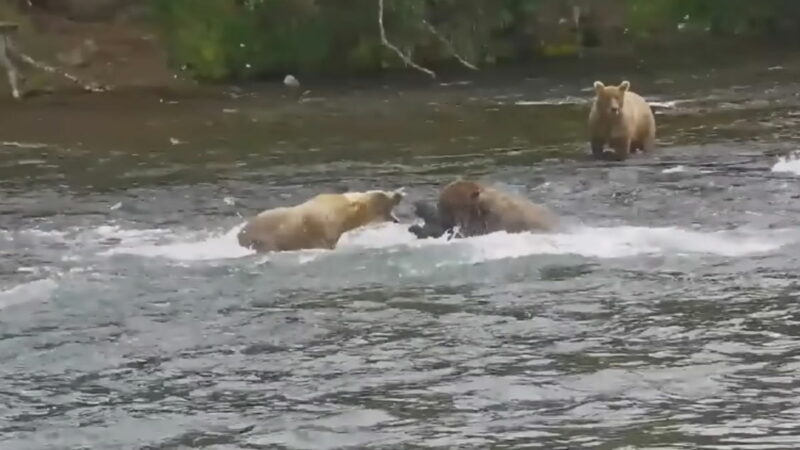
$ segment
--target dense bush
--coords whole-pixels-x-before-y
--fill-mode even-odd
[[[652,30],[662,30],[677,26],[678,30],[689,32],[710,33],[720,35],[746,35],[762,37],[797,37],[800,33],[800,1],[794,0],[652,0],[626,0],[627,20],[636,31],[645,35]]]
[[[577,50],[579,40],[572,13],[574,5],[580,6],[582,14],[592,14],[591,26],[601,28],[620,10],[627,39],[645,40],[655,35],[684,34],[750,35],[762,37],[790,33],[796,36],[800,22],[800,0],[385,0],[385,27],[390,40],[406,54],[419,63],[438,66],[454,63],[453,50],[466,60],[481,65],[545,55],[574,54]],[[201,79],[251,78],[273,73],[298,72],[322,73],[372,71],[404,65],[400,59],[381,45],[377,20],[379,0],[151,0],[175,65],[182,66]]]

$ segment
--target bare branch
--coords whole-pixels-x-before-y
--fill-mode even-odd
[[[4,35],[0,35],[0,64],[5,68],[7,76],[11,89],[11,94],[15,99],[19,99],[21,95],[19,88],[19,72],[10,56],[10,50],[9,48],[10,38]]]
[[[430,23],[425,20],[421,21],[425,25],[429,32],[433,34],[447,49],[451,54],[454,57],[463,65],[468,68],[472,70],[478,71],[479,69],[474,65],[467,61],[458,54],[452,44],[441,35]]]
[[[397,54],[400,59],[406,64],[428,75],[432,78],[436,78],[436,74],[434,72],[415,63],[394,45],[390,43],[387,39],[383,21],[384,17],[384,0],[378,0],[379,11],[378,16],[378,20],[382,44]]]
[[[85,90],[93,92],[103,92],[109,90],[109,88],[97,85],[96,83],[85,83],[73,75],[37,60],[26,54],[21,52],[18,48],[9,41],[8,49],[12,51],[15,56],[32,66],[52,74],[57,74],[80,86]]]

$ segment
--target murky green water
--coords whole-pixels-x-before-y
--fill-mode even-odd
[[[615,165],[586,158],[585,124],[593,75],[523,76],[419,88],[398,85],[315,89],[299,104],[270,86],[203,94],[138,93],[33,99],[21,105],[0,104],[0,394],[0,445],[4,450],[104,448],[322,449],[335,448],[793,448],[800,440],[796,425],[800,417],[800,315],[798,279],[800,162],[775,156],[796,150],[800,141],[800,69],[789,60],[755,61],[714,69],[624,73],[657,107],[661,147],[657,153]],[[410,196],[398,213],[410,223],[412,201],[435,196],[438,188],[460,175],[479,178],[548,205],[563,217],[568,227],[557,235],[493,235],[453,242],[415,241],[403,226],[387,225],[348,234],[339,249],[257,256],[237,247],[234,235],[241,218],[268,207],[296,203],[325,190],[406,187]],[[606,69],[608,83],[624,76]]]

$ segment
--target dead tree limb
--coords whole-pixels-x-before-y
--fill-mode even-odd
[[[6,71],[9,82],[11,86],[12,95],[15,99],[19,99],[22,95],[19,84],[21,75],[14,62],[14,60],[28,64],[34,67],[52,74],[60,75],[70,81],[80,86],[85,90],[95,92],[101,92],[109,89],[94,83],[84,83],[78,78],[62,70],[39,61],[19,50],[13,40],[12,35],[16,33],[19,27],[18,24],[9,22],[0,22],[0,64]]]
[[[384,26],[384,0],[378,0],[379,11],[378,14],[378,21],[380,32],[381,41],[383,45],[391,50],[407,65],[427,74],[432,78],[436,78],[436,74],[434,72],[415,63],[397,47],[388,41]]]
[[[75,76],[69,73],[39,61],[24,53],[12,46],[13,52],[18,58],[32,66],[49,73],[59,75],[63,77],[87,91],[96,92],[104,92],[110,89],[107,87],[101,86],[93,82],[89,83],[85,83]]]
[[[476,66],[471,63],[467,61],[459,55],[452,44],[443,36],[438,32],[438,30],[425,20],[421,21],[426,27],[428,31],[432,34],[443,44],[453,57],[457,59],[461,64],[468,68],[472,70],[478,71],[479,70]]]
[[[12,58],[11,35],[17,31],[18,25],[14,23],[2,22],[0,25],[0,64],[5,69],[13,98],[18,99],[22,96],[19,89],[19,72]]]

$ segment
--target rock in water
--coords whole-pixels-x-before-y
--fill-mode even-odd
[[[297,88],[301,87],[299,82],[293,75],[289,74],[290,75],[286,75],[283,81],[284,85],[290,88]]]

